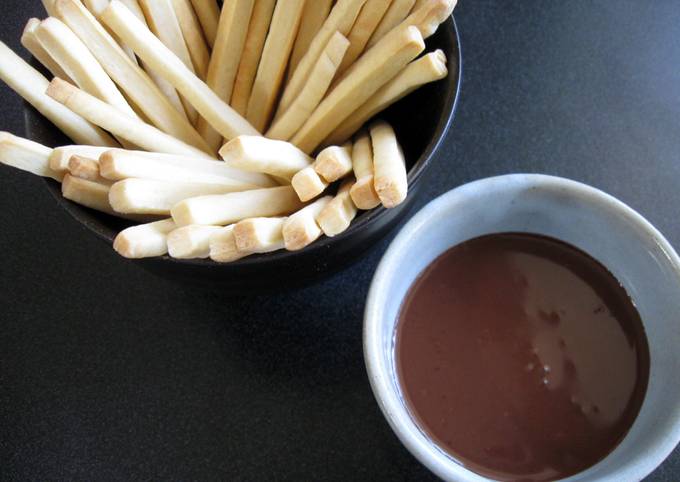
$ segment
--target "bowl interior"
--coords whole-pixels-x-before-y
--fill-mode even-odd
[[[558,238],[583,250],[603,263],[622,283],[636,304],[643,320],[650,348],[651,364],[648,390],[639,415],[624,441],[605,459],[590,469],[568,479],[575,481],[598,480],[639,480],[653,470],[673,449],[680,438],[680,393],[674,383],[680,366],[680,331],[678,303],[680,299],[680,260],[662,236],[638,214],[615,199],[597,190],[572,181],[542,175],[510,175],[478,181],[449,192],[428,205],[405,226],[390,247],[375,276],[367,304],[364,340],[367,366],[374,391],[388,420],[407,447],[426,465],[441,477],[451,480],[485,480],[466,470],[428,440],[409,416],[398,385],[393,353],[394,330],[402,300],[415,279],[432,261],[449,248],[464,241],[486,234],[504,232],[528,232]]]
[[[422,87],[392,106],[380,115],[392,124],[403,147],[409,171],[409,182],[412,187],[421,177],[445,135],[452,120],[460,88],[461,55],[457,29],[454,19],[450,17],[427,42],[426,53],[440,48],[447,56],[449,72],[445,79]],[[264,255],[251,256],[227,265],[220,265],[209,260],[178,260],[165,256],[161,258],[165,264],[204,266],[218,266],[230,270],[239,266],[247,266],[270,261],[291,262],[294,258],[318,256],[364,229],[368,224],[391,218],[385,208],[378,208],[361,214],[344,233],[333,238],[322,238],[301,252],[281,251]],[[73,217],[106,242],[111,243],[119,231],[131,224],[126,221],[80,206],[61,197],[59,184],[51,180],[46,180],[47,187],[61,206]],[[58,130],[28,105],[25,112],[26,134],[28,138],[49,146],[71,144]]]

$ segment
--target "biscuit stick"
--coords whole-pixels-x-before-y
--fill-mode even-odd
[[[317,222],[316,219],[320,213],[333,198],[332,196],[326,196],[321,198],[287,218],[283,225],[283,233],[285,248],[290,251],[294,251],[302,249],[310,244],[321,236],[322,231]]]
[[[288,140],[294,135],[314,111],[325,95],[335,75],[349,45],[349,41],[337,31],[331,38],[312,70],[310,76],[301,93],[284,113],[274,121],[266,135],[272,139]]]
[[[58,172],[50,168],[49,163],[49,157],[52,153],[52,149],[38,143],[16,136],[6,132],[0,132],[0,163],[43,177],[48,177],[60,182],[63,177],[63,173]]]
[[[190,100],[201,116],[215,129],[227,139],[231,139],[240,135],[259,135],[258,131],[223,101],[204,83],[188,70],[181,61],[170,51],[127,9],[117,0],[113,0],[103,15],[104,20],[130,45],[141,58],[148,62],[151,67],[173,84],[184,97]]]
[[[212,234],[209,242],[210,252],[210,257],[214,262],[226,263],[235,261],[251,254],[245,252],[239,251],[236,245],[236,241],[234,235],[234,224],[222,228],[218,231]]]
[[[84,5],[91,13],[94,17],[98,19],[101,12],[105,9],[109,2],[109,0],[81,0]],[[118,38],[114,34],[114,38],[129,58],[136,64],[138,62],[133,51],[126,46],[122,44]]]
[[[314,166],[309,166],[295,174],[291,180],[291,184],[301,201],[306,202],[316,197],[324,191],[328,187],[329,183],[322,179],[316,171],[315,172]]]
[[[290,181],[297,172],[312,164],[313,159],[293,145],[289,143],[257,136],[240,136],[226,143],[219,152],[227,165],[241,170],[266,173]]]
[[[68,165],[68,170],[71,175],[83,179],[98,182],[98,183],[110,185],[111,182],[101,177],[99,169],[99,163],[95,160],[80,156],[75,155],[70,158]]]
[[[117,135],[146,150],[197,157],[210,158],[206,153],[177,139],[138,119],[125,114],[106,103],[68,83],[56,77],[49,85],[46,94],[93,123]]]
[[[326,137],[343,121],[365,102],[381,87],[395,76],[398,72],[424,49],[424,40],[418,29],[414,27],[406,27],[395,30],[383,38],[383,40],[359,59],[338,84],[326,97],[291,141],[307,153],[313,152]]]
[[[56,10],[54,6],[55,0],[42,0],[42,3],[49,17],[50,16],[56,16]]]
[[[406,199],[408,188],[406,168],[403,153],[399,145],[392,127],[384,121],[377,121],[371,125],[370,131],[374,156],[374,183],[375,189],[383,205],[387,208],[392,208],[400,204]]]
[[[173,7],[185,41],[190,54],[193,65],[200,78],[205,79],[210,59],[210,52],[204,36],[198,19],[189,0],[173,0]]]
[[[291,55],[288,70],[287,79],[288,81],[295,70],[301,59],[307,52],[311,43],[327,18],[333,5],[333,0],[308,0],[305,5],[301,20],[299,29]]]
[[[314,162],[314,169],[326,182],[331,183],[343,177],[352,172],[352,143],[348,142],[341,146],[330,146],[321,151]]]
[[[49,165],[51,169],[57,172],[63,173],[67,171],[70,159],[73,156],[79,156],[94,160],[98,160],[100,155],[110,149],[109,147],[78,145],[71,145],[67,146],[61,146],[53,149],[49,157]]]
[[[331,145],[340,143],[351,137],[356,132],[369,120],[375,115],[425,84],[445,78],[448,73],[445,55],[440,49],[413,61],[390,81],[382,87],[367,101],[338,126],[335,131],[323,142]]]
[[[115,216],[124,217],[120,214],[115,212],[111,207],[108,200],[108,195],[110,186],[106,184],[79,178],[67,173],[62,180],[62,193],[63,197],[86,207]]]
[[[354,182],[354,178],[347,178],[341,185],[336,195],[324,208],[317,217],[317,221],[324,234],[330,237],[335,236],[345,231],[350,225],[357,213],[357,209],[350,196],[350,189]]]
[[[267,253],[282,249],[285,247],[282,230],[286,217],[280,217],[270,218],[264,217],[245,219],[235,224],[233,232],[236,246],[238,250],[249,254],[254,253]]]
[[[417,0],[393,0],[389,8],[384,14],[379,24],[375,27],[372,35],[366,45],[369,48],[374,45],[391,30],[402,22],[410,13],[416,1]]]
[[[56,77],[60,77],[72,83],[72,79],[66,73],[44,48],[36,37],[36,30],[41,23],[39,19],[35,18],[31,18],[27,23],[21,37],[21,44],[44,66]]]
[[[78,143],[106,146],[117,146],[118,144],[113,138],[101,129],[87,121],[45,94],[49,81],[0,41],[0,77],[7,85],[39,111],[43,115],[74,141]]]
[[[313,67],[332,35],[337,31],[346,37],[349,33],[354,22],[366,0],[338,0],[309,46],[307,51],[300,60],[283,92],[278,108],[277,114],[285,112],[300,93]]]
[[[113,247],[121,256],[133,259],[161,256],[167,253],[167,235],[177,227],[171,218],[146,224],[130,227],[120,232],[114,240]]]
[[[275,8],[269,32],[266,40],[248,104],[246,117],[256,129],[263,131],[267,128],[273,114],[290,56],[295,38],[297,34],[304,6],[306,0],[289,0],[285,2],[278,2]]]
[[[390,6],[394,2],[391,0],[367,0],[349,34],[348,37],[350,44],[349,48],[338,70],[340,75],[354,63],[357,58],[363,53],[371,36],[374,32]],[[400,0],[394,0],[396,2]]]
[[[218,21],[220,14],[220,10],[216,0],[191,0],[191,2],[201,25],[203,32],[208,43],[211,48],[215,45],[214,44],[218,27]]]
[[[354,143],[352,156],[353,160],[353,167],[354,175],[357,180],[350,190],[350,195],[357,208],[363,210],[369,210],[379,206],[381,202],[374,187],[373,153],[370,135],[365,130],[356,136],[357,137]]]
[[[185,200],[174,206],[171,211],[174,220],[181,226],[193,224],[214,225],[227,225],[251,217],[287,215],[300,209],[302,205],[292,187],[286,186],[273,188],[253,190],[227,194],[202,196]]]
[[[223,228],[214,226],[191,225],[178,228],[169,233],[167,239],[168,253],[171,257],[179,259],[185,259],[208,258],[210,254],[210,238]]]
[[[245,116],[247,112],[247,108],[258,67],[273,14],[276,0],[255,0],[247,35],[234,85],[230,104],[240,115]]]

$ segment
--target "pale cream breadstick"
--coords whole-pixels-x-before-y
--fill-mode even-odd
[[[227,166],[224,162],[188,156],[183,156],[154,152],[134,151],[119,149],[109,149],[99,155],[102,159],[106,158],[120,166],[131,166],[131,168],[138,169],[148,165],[148,174],[141,177],[153,176],[154,169],[160,176],[164,176],[163,171],[167,168],[178,168],[183,170],[182,176],[188,175],[183,171],[204,175],[211,175],[228,178],[243,184],[261,187],[273,187],[279,185],[266,174],[249,172]],[[136,174],[131,173],[127,177],[136,177],[140,176],[140,171],[135,170]],[[183,180],[173,178],[169,180]]]
[[[278,99],[295,38],[297,34],[304,6],[306,0],[290,0],[286,2],[278,2],[274,11],[269,32],[265,43],[250,97],[246,117],[256,129],[263,131],[267,128],[274,113],[276,101]]]
[[[288,69],[287,80],[289,80],[303,56],[305,55],[319,30],[328,17],[333,5],[333,0],[314,0],[306,2],[302,16],[299,29],[291,55]]]
[[[113,244],[114,250],[124,257],[134,259],[162,256],[167,254],[167,235],[177,227],[171,218],[146,224],[130,227],[120,232],[116,237]]]
[[[56,18],[51,17],[41,22],[36,31],[36,36],[50,56],[56,60],[80,88],[121,111],[133,117],[138,117],[111,79],[85,45],[65,24]]]
[[[227,165],[241,170],[266,173],[290,181],[297,172],[312,164],[313,159],[293,145],[287,142],[269,139],[258,136],[239,136],[223,146],[219,153]]]
[[[210,242],[211,236],[221,230],[223,227],[213,226],[190,225],[188,226],[180,227],[170,232],[167,238],[168,254],[172,257],[178,259],[195,259],[208,258],[210,254]]]
[[[248,27],[252,14],[255,0],[231,0],[223,6],[220,16],[215,42],[212,53],[207,74],[206,83],[222,101],[229,103],[231,99],[235,81],[248,31]],[[222,135],[213,128],[206,119],[202,119],[199,123],[198,127],[201,134],[208,142],[215,151],[222,145]]]
[[[50,16],[56,16],[56,10],[54,6],[55,0],[42,0],[42,3],[49,17]]]
[[[136,53],[175,86],[182,95],[190,100],[201,116],[206,119],[210,125],[226,138],[231,139],[240,135],[259,135],[258,131],[223,101],[203,82],[188,70],[181,61],[168,49],[137,19],[117,0],[113,0],[102,16],[109,25],[134,49]]]
[[[331,183],[343,177],[352,172],[352,153],[353,147],[350,141],[341,146],[330,146],[321,151],[314,162],[314,169],[326,182]]]
[[[48,177],[60,182],[63,177],[63,173],[51,169],[49,165],[49,157],[52,153],[52,149],[43,145],[11,134],[6,132],[0,132],[0,163],[34,174],[43,177]]]
[[[350,194],[350,190],[354,182],[354,178],[347,178],[340,186],[336,195],[324,208],[317,217],[317,221],[320,227],[326,236],[331,237],[335,236],[345,231],[350,225],[352,220],[356,217],[357,209],[352,200]]]
[[[369,210],[379,206],[381,202],[375,189],[374,184],[373,152],[370,135],[365,130],[358,134],[353,146],[352,161],[353,159],[353,169],[356,182],[352,187],[350,191],[350,195],[357,208],[363,210]]]
[[[402,150],[398,143],[394,131],[390,125],[383,121],[377,121],[371,125],[370,131],[374,156],[374,183],[375,189],[383,205],[387,208],[392,208],[402,203],[406,198],[408,190],[408,185],[405,161]]]
[[[227,225],[251,217],[261,217],[285,215],[300,210],[302,204],[291,186],[274,187],[227,194],[202,196],[185,200],[174,206],[171,211],[174,220],[180,226],[193,224],[214,225]]]
[[[41,22],[38,18],[31,18],[27,23],[21,37],[21,44],[44,66],[51,72],[53,76],[62,78],[65,80],[72,82],[72,80],[66,73],[44,48],[38,40],[35,32]]]
[[[109,201],[111,205],[117,212],[135,214],[152,214],[169,216],[172,207],[183,200],[204,195],[223,194],[247,190],[245,186],[221,184],[201,183],[178,181],[162,181],[149,179],[129,178],[114,183],[109,193]]]
[[[83,179],[98,182],[98,183],[110,185],[111,182],[101,177],[99,170],[99,165],[98,161],[77,155],[73,155],[69,160],[68,166],[68,170],[71,175]]]
[[[173,0],[173,6],[195,69],[201,79],[205,79],[210,59],[210,51],[204,36],[198,19],[189,0]]]
[[[109,185],[76,177],[70,174],[66,174],[63,179],[62,184],[62,193],[63,197],[86,207],[115,216],[121,217],[121,215],[115,212],[111,207],[108,200],[108,195],[110,187]]]
[[[86,8],[90,11],[95,18],[99,18],[99,16],[108,4],[109,0],[81,0],[84,4]],[[119,44],[123,50],[134,63],[138,63],[137,62],[134,52],[126,46],[121,43],[118,38],[114,37]]]
[[[211,159],[208,154],[175,138],[144,122],[121,112],[117,109],[61,79],[55,78],[49,85],[46,92],[51,97],[85,118],[91,122],[132,143],[146,150]]]
[[[319,199],[292,215],[288,217],[283,226],[283,233],[285,248],[290,251],[294,251],[302,249],[310,244],[320,237],[323,232],[316,221],[316,219],[321,212],[333,198],[332,196],[326,196]]]
[[[218,231],[212,234],[209,244],[210,246],[210,257],[213,261],[223,263],[232,262],[250,255],[251,253],[242,252],[237,249],[234,233],[234,224],[222,228]]]
[[[414,27],[406,27],[395,30],[383,38],[381,42],[361,57],[347,73],[347,74],[321,103],[316,110],[291,141],[305,152],[312,153],[330,133],[355,110],[368,100],[378,89],[390,80],[424,49],[424,40],[418,29]]]
[[[258,217],[243,220],[235,224],[233,232],[237,250],[250,254],[255,253],[267,253],[279,250],[285,247],[282,230],[286,217]]]
[[[315,170],[313,165],[300,171],[294,175],[291,181],[291,184],[301,201],[306,202],[316,197],[324,191],[328,187],[329,183],[322,179]]]
[[[220,10],[216,0],[191,0],[191,2],[201,25],[203,32],[208,43],[211,49],[214,45],[218,27],[218,22],[220,14]]]
[[[61,146],[53,149],[48,160],[50,168],[55,171],[61,173],[65,173],[68,169],[69,161],[72,156],[79,156],[94,160],[98,160],[99,156],[111,148],[109,147],[78,145],[71,145],[67,146]]]
[[[382,18],[380,22],[375,29],[366,46],[369,48],[374,45],[391,30],[402,22],[411,12],[416,0],[393,0],[389,8]]]
[[[118,143],[109,135],[101,129],[87,121],[45,94],[49,81],[0,41],[0,78],[13,90],[28,102],[76,143],[116,147]]]
[[[57,0],[56,7],[59,18],[71,28],[85,44],[112,79],[154,125],[171,136],[208,152],[209,147],[183,114],[179,112],[175,108],[146,73],[128,57],[115,40],[78,0]],[[126,9],[138,24],[142,23],[127,9]],[[146,26],[142,27],[147,31]]]
[[[275,139],[289,140],[299,129],[309,117],[322,100],[338,70],[339,65],[349,46],[349,41],[337,31],[331,38],[316,63],[305,86],[300,94],[283,114],[275,120],[265,136]]]
[[[143,10],[145,15],[147,26],[164,45],[177,56],[192,73],[196,73],[193,63],[171,0],[139,0],[139,3]],[[186,114],[190,122],[195,125],[198,119],[198,114],[196,110],[188,100],[180,96]],[[204,78],[204,76],[199,73],[199,77]]]
[[[276,0],[255,0],[247,35],[234,84],[231,100],[231,105],[240,115],[245,116],[247,112],[247,108],[262,52],[274,11]]]
[[[346,54],[338,70],[339,75],[349,68],[364,51],[371,36],[374,32],[385,15],[389,7],[393,4],[393,0],[367,0],[352,28],[349,33],[348,38],[350,45]],[[395,3],[400,0],[394,0]]]
[[[351,137],[356,132],[370,119],[377,114],[423,85],[445,78],[448,73],[446,56],[440,49],[426,55],[412,62],[390,81],[382,87],[367,101],[338,126],[332,134],[323,143],[331,145],[340,143]]]
[[[313,67],[332,35],[337,31],[345,36],[349,33],[354,22],[366,0],[338,0],[309,46],[306,52],[300,60],[283,92],[278,108],[277,115],[284,113],[300,93]]]

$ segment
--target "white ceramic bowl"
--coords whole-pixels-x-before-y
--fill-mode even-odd
[[[651,224],[629,207],[601,191],[574,181],[544,175],[517,174],[484,179],[454,189],[428,204],[404,226],[385,254],[374,277],[367,301],[364,329],[364,353],[371,386],[384,415],[399,438],[413,455],[438,476],[448,481],[482,481],[486,479],[466,469],[428,439],[411,417],[402,397],[396,375],[393,346],[395,326],[402,301],[415,279],[432,261],[449,248],[464,241],[486,234],[504,232],[526,232],[551,236],[576,246],[603,263],[624,286],[637,306],[643,321],[649,343],[651,362],[648,388],[640,413],[626,437],[612,453],[590,469],[564,480],[573,481],[634,481],[643,479],[668,456],[680,440],[680,259],[668,242]]]

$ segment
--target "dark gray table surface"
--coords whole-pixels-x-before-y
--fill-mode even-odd
[[[0,172],[0,480],[427,480],[433,477],[398,443],[376,406],[364,370],[361,341],[362,311],[371,276],[387,243],[355,266],[315,286],[288,294],[234,299],[160,279],[123,260],[59,209],[40,180],[4,167]],[[418,206],[463,182],[514,171],[549,173],[583,181],[611,193],[641,212],[680,249],[680,3],[672,0],[637,1],[463,0],[455,15],[462,33],[464,81],[458,114]],[[39,0],[2,0],[1,39],[16,49],[26,19],[42,14]],[[23,135],[23,106],[4,84],[0,89],[1,128]],[[678,449],[648,480],[680,481],[680,454]]]

